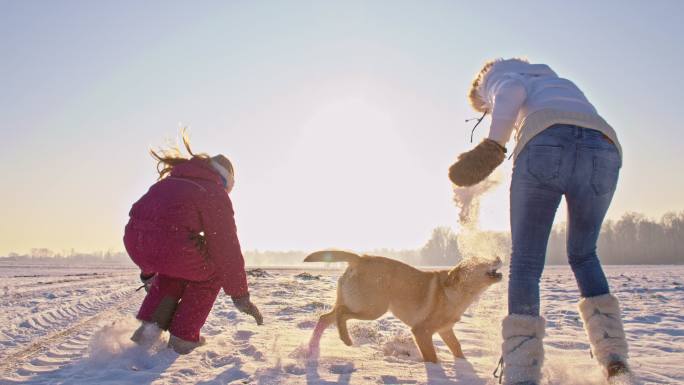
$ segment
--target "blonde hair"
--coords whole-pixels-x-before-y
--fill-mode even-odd
[[[486,109],[486,102],[482,98],[479,92],[479,89],[483,82],[485,77],[488,73],[494,64],[502,61],[509,60],[519,61],[525,63],[529,63],[529,59],[522,57],[514,57],[516,58],[507,59],[499,58],[487,61],[481,68],[479,72],[475,75],[468,93],[468,97],[470,104],[476,111],[485,113]]]
[[[157,171],[159,175],[158,180],[165,178],[173,169],[177,165],[185,162],[193,158],[209,159],[209,155],[202,153],[195,154],[191,149],[189,137],[186,129],[184,126],[180,132],[183,144],[190,157],[183,155],[177,143],[167,148],[160,148],[156,150],[152,149],[149,150],[150,154],[157,162]]]

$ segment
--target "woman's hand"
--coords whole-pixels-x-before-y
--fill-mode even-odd
[[[256,321],[257,325],[263,325],[263,318],[257,306],[250,301],[250,297],[249,293],[239,297],[231,297],[232,300],[237,309],[241,312],[252,316]]]
[[[494,169],[500,165],[505,159],[506,148],[495,141],[490,139],[485,139],[473,149],[460,155],[455,163],[449,168],[449,178],[455,185],[465,187],[475,185],[483,180],[492,173]]]

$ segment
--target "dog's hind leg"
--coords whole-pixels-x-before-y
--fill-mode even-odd
[[[309,342],[309,346],[310,352],[317,351],[320,344],[320,341],[325,330],[325,329],[336,321],[337,306],[328,313],[321,315],[314,329],[313,333]]]
[[[347,320],[355,318],[346,306],[341,306],[337,308],[336,319],[337,327],[340,339],[348,346],[351,346],[352,344],[351,338],[350,338],[346,323]]]
[[[445,342],[452,353],[456,358],[465,358],[462,351],[461,346],[459,341],[455,335],[452,329],[447,329],[438,333],[444,342]]]
[[[342,306],[337,307],[336,320],[338,331],[340,338],[347,346],[351,346],[352,342],[347,328],[346,321],[351,319],[366,320],[375,320],[385,313],[386,309],[375,309],[373,310],[369,309],[359,312],[351,312],[346,306],[342,305]]]

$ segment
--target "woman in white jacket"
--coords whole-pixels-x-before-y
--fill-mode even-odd
[[[595,356],[610,380],[632,378],[627,362],[627,346],[617,298],[610,293],[607,281],[596,253],[596,245],[602,222],[615,190],[622,161],[622,150],[615,131],[600,115],[575,84],[560,77],[546,65],[530,63],[523,59],[500,59],[486,63],[474,80],[468,97],[474,109],[484,114],[491,113],[491,125],[488,137],[472,150],[461,155],[449,171],[449,177],[457,186],[469,186],[481,182],[504,160],[507,142],[515,131],[516,145],[512,152],[514,163],[510,192],[510,207],[512,242],[508,299],[508,316],[502,321],[503,343],[503,378],[505,384],[540,384],[543,359],[544,318],[540,316],[539,282],[544,266],[547,244],[554,217],[561,198],[565,196],[568,208],[568,225],[567,248],[568,258],[580,290],[579,310]]]

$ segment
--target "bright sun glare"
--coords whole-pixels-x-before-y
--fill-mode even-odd
[[[329,242],[344,241],[347,247],[355,247],[382,242],[392,245],[392,239],[378,240],[377,235],[379,222],[386,226],[387,218],[396,218],[398,208],[406,205],[407,197],[419,193],[419,188],[411,175],[420,175],[413,157],[400,134],[396,130],[392,114],[381,106],[362,97],[356,97],[333,101],[316,111],[302,127],[288,162],[283,166],[294,188],[284,191],[287,201],[304,208],[299,217],[318,224],[310,235],[312,239],[323,239]],[[401,232],[398,227],[394,233],[401,237]],[[347,245],[354,240],[355,245]]]

